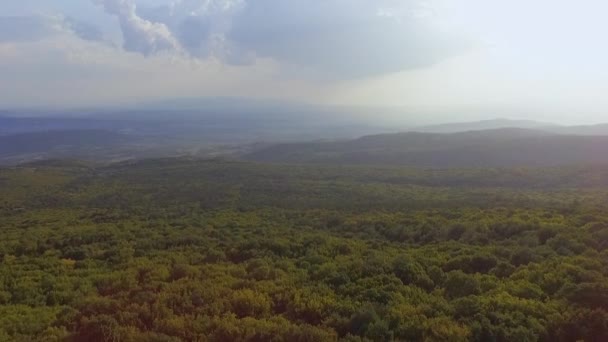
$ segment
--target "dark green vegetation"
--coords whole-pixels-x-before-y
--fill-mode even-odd
[[[608,168],[414,170],[398,168],[264,165],[215,161],[153,160],[92,169],[81,163],[48,162],[0,171],[0,340],[14,341],[337,341],[607,341],[608,333]]]

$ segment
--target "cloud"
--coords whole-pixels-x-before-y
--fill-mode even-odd
[[[373,76],[433,65],[462,51],[466,46],[462,41],[433,27],[431,20],[432,16],[422,0],[288,0],[172,0],[161,6],[136,7],[132,0],[92,0],[104,5],[105,11],[118,17],[124,38],[124,49],[148,56],[160,51],[173,51],[201,59],[214,58],[228,65],[250,65],[261,59],[271,59],[283,65],[293,66],[334,78],[350,79]]]
[[[227,34],[228,41],[247,51],[253,52],[256,56],[270,58],[293,64],[318,70],[330,76],[350,78],[370,76],[432,65],[456,53],[458,47],[449,36],[434,29],[428,19],[416,15],[417,3],[413,1],[330,0],[314,2],[307,0],[257,0],[249,1],[234,19],[232,28]]]
[[[214,57],[228,64],[249,64],[252,60],[245,60],[245,53],[241,53],[235,57],[237,49],[230,46],[226,39],[226,34],[230,29],[234,15],[243,7],[244,0],[174,0],[167,5],[152,7],[138,7],[137,12],[141,17],[152,22],[162,23],[170,29],[184,51],[191,56],[197,58],[203,58]]]
[[[90,24],[82,22],[70,17],[52,16],[39,16],[22,16],[0,17],[0,43],[12,43],[37,42],[64,33],[68,33],[73,34],[81,39],[89,41],[104,41],[103,33],[96,27]]]
[[[70,17],[66,17],[63,21],[64,27],[68,30],[72,32],[78,37],[84,40],[91,41],[104,41],[104,37],[103,33],[100,29],[95,26],[85,22],[79,21],[75,19]]]
[[[117,17],[123,34],[123,46],[125,50],[132,52],[137,52],[147,56],[163,51],[174,51],[179,50],[179,45],[172,33],[165,24],[149,21],[144,19],[137,14],[135,4],[127,0],[95,0],[98,4],[102,5],[107,13]]]

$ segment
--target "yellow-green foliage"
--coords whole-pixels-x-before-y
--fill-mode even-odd
[[[267,165],[220,162],[161,160],[90,169],[56,165],[46,168],[0,169],[0,341],[506,341],[608,341],[608,178],[604,169],[455,170],[433,171],[391,168]]]

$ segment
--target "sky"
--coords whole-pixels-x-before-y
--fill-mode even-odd
[[[0,107],[66,107],[120,105],[161,99],[223,96],[285,100],[318,104],[402,108],[409,113],[456,121],[501,117],[522,118],[567,123],[608,122],[608,47],[606,43],[608,2],[599,0],[286,0],[8,0],[0,2]]]

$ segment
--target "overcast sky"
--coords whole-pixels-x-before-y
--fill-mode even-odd
[[[410,111],[440,116],[447,121],[501,116],[563,122],[608,122],[608,47],[606,43],[608,2],[599,0],[311,0],[9,0],[0,2],[0,107],[23,106],[66,106],[111,105],[166,98],[224,96],[286,99],[311,103],[403,107]]]

